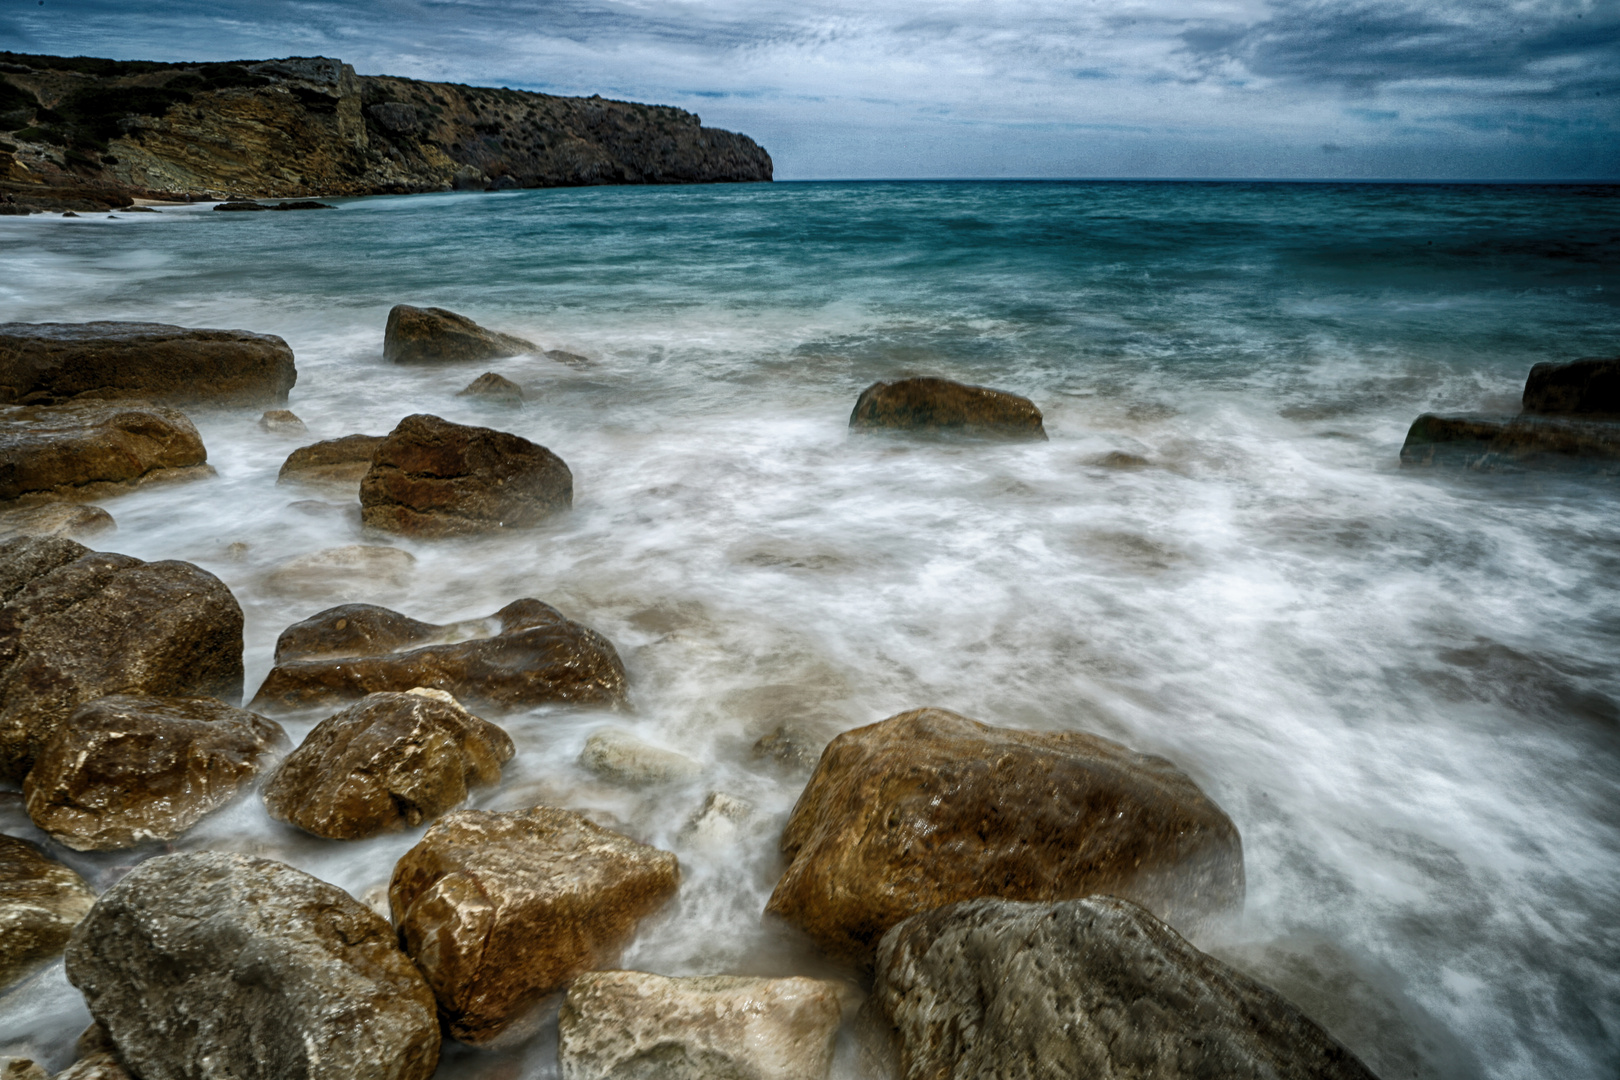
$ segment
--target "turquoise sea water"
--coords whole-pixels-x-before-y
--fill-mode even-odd
[[[1279,987],[1386,1076],[1610,1077],[1620,1059],[1620,486],[1610,479],[1403,471],[1396,456],[1410,420],[1426,410],[1513,411],[1531,363],[1620,352],[1620,189],[1608,187],[1090,183],[857,183],[567,190],[351,200],[321,213],[215,214],[200,206],[105,218],[0,219],[0,320],[140,319],[280,333],[299,357],[291,407],[310,427],[303,439],[260,432],[256,412],[195,411],[217,477],[104,501],[120,530],[97,545],[146,558],[189,558],[223,577],[245,606],[249,689],[265,674],[278,631],[326,605],[364,599],[438,622],[487,615],[518,596],[539,596],[611,637],[627,662],[636,710],[623,716],[544,709],[501,719],[520,747],[487,808],[548,802],[591,812],[682,857],[682,896],[631,948],[624,965],[675,974],[819,969],[759,915],[777,874],[776,838],[801,784],[755,759],[751,744],[784,724],[811,742],[918,705],[944,706],[993,724],[1094,731],[1175,760],[1231,814],[1243,834],[1250,895],[1242,921],[1196,942]],[[388,428],[412,411],[513,430],[556,450],[575,473],[575,511],[533,534],[432,545],[365,535],[350,495],[276,486],[277,466],[299,442]],[[930,373],[1017,391],[1044,410],[1050,443],[1004,447],[850,437],[845,426],[856,395],[873,380]],[[381,361],[382,321],[394,302],[438,305],[587,360],[573,365],[533,356],[468,367],[403,370]],[[331,845],[271,825],[252,799],[200,825],[178,847],[227,847],[285,859],[365,897],[416,835]],[[0,1048],[64,1065],[86,1014],[56,967],[0,999]],[[608,725],[701,761],[701,780],[630,792],[599,781],[574,764],[586,737]],[[553,1076],[545,1033],[521,1048],[447,1058],[445,1076]],[[388,543],[416,559],[403,576],[292,568],[312,552]],[[756,811],[734,836],[696,837],[681,828],[711,789],[748,800]],[[487,368],[523,384],[530,401],[513,410],[454,396]],[[66,858],[104,887],[145,853]],[[0,829],[37,838],[13,795],[0,794]],[[1144,456],[1152,466],[1124,472],[1098,464],[1112,450]]]

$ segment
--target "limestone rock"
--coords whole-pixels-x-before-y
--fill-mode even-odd
[[[15,837],[0,835],[0,989],[11,984],[63,950],[75,926],[89,913],[96,897],[79,875],[70,868],[43,855],[34,845]]]
[[[386,437],[357,434],[315,443],[295,449],[279,469],[278,484],[291,482],[342,485],[357,484],[370,468],[373,456]]]
[[[1620,357],[1614,358],[1586,358],[1566,363],[1537,363],[1530,371],[1523,394],[1523,408],[1528,412],[1544,414],[1581,414],[1620,417]]]
[[[58,404],[84,398],[138,398],[166,404],[205,403],[238,406],[285,403],[297,376],[293,353],[281,337],[238,330],[197,329],[153,323],[119,322],[0,324],[0,404]]]
[[[963,899],[988,896],[1019,900],[1058,900],[1105,892],[1135,900],[1185,929],[1241,906],[1245,891],[1240,834],[1225,813],[1173,764],[1090,734],[997,729],[943,710],[923,708],[841,734],[826,750],[782,833],[782,849],[790,862],[767,907],[800,927],[834,958],[864,963],[885,931],[906,917]]]
[[[401,304],[391,309],[385,329],[384,359],[398,363],[479,361],[539,352],[538,346],[523,339],[485,329],[466,317],[442,308],[422,308]]]
[[[378,447],[359,488],[363,522],[369,527],[410,535],[438,537],[531,527],[558,512],[571,508],[573,480],[567,465],[551,451],[516,435],[485,428],[455,424],[430,415],[419,414],[406,417]]]
[[[377,693],[318,724],[277,770],[262,795],[270,816],[327,839],[350,840],[416,827],[463,803],[471,787],[498,783],[502,766],[516,751],[504,730],[466,711],[448,693],[421,689],[405,693]]]
[[[296,414],[289,410],[268,410],[262,414],[258,423],[261,430],[273,433],[302,433],[307,430],[306,425]]]
[[[584,972],[608,964],[633,935],[638,922],[665,904],[678,889],[679,869],[674,856],[593,824],[577,813],[545,807],[517,812],[456,811],[439,820],[396,865],[389,891],[390,906],[405,949],[425,975],[452,1037],[475,1045],[488,1044],[510,1031],[520,1036],[541,1001]]]
[[[166,697],[214,697],[228,702],[241,699],[243,672],[243,613],[227,586],[194,564],[177,561],[145,562],[125,555],[94,552],[66,538],[22,537],[0,543],[0,778],[21,782],[39,749],[75,707],[108,694],[135,693]]]
[[[628,1080],[657,1077],[666,1080],[823,1080],[829,1075],[842,1011],[837,984],[803,977],[765,978],[726,976],[675,978],[632,971],[596,971],[580,975],[568,992],[559,1017],[559,1058],[563,1080]]]
[[[289,746],[285,733],[274,722],[209,698],[187,698],[116,694],[98,698],[76,708],[43,744],[22,786],[26,808],[35,825],[69,848],[81,851],[127,848],[147,841],[176,839],[206,815],[234,799],[260,772],[270,755]]]
[[[233,854],[208,852],[169,855],[145,861],[106,892],[76,931],[66,956],[68,979],[83,992],[90,1013],[105,1028],[128,1070],[143,1080],[193,1080],[226,1075],[241,1080],[428,1080],[437,1064],[440,1042],[431,993],[397,944],[388,923],[336,887],[280,863]]]
[[[0,540],[20,536],[50,536],[74,538],[88,537],[115,530],[116,523],[111,514],[99,507],[84,504],[45,503],[37,505],[20,507],[0,517]]]
[[[127,491],[147,482],[208,476],[205,450],[195,427],[181,412],[164,406],[87,401],[67,405],[0,407],[0,500],[24,499],[31,501],[94,499]]]
[[[1020,439],[1046,439],[1040,410],[1028,399],[1001,391],[930,377],[921,377],[874,384],[862,392],[851,415],[850,428],[857,431],[888,429]]]
[[[1521,414],[1517,416],[1446,415],[1423,414],[1414,421],[1399,455],[1403,466],[1454,466],[1484,471],[1567,466],[1586,466],[1608,472],[1620,467],[1620,422],[1552,415]]]
[[[456,396],[474,396],[493,402],[508,404],[520,403],[525,399],[521,387],[510,380],[494,372],[485,372],[461,391]]]
[[[610,641],[536,599],[514,601],[488,620],[452,626],[431,625],[375,605],[351,604],[328,609],[286,629],[277,641],[276,664],[255,696],[252,708],[294,709],[357,700],[371,693],[426,687],[441,690],[474,707],[504,710],[552,702],[618,706],[626,701],[625,672]]]
[[[410,583],[417,559],[404,549],[375,545],[349,545],[315,552],[287,560],[274,567],[266,577],[266,585],[274,591],[294,595],[329,597],[335,592],[378,587],[402,588]]]
[[[1194,948],[1169,927],[1130,901],[1102,895],[1053,903],[1024,903],[977,898],[910,917],[885,934],[878,952],[875,985],[861,1016],[871,1062],[906,1080],[947,1077],[1019,1077],[1028,1080],[1061,1080],[1084,1076],[1104,1080],[1263,1077],[1273,1080],[1374,1080],[1357,1057],[1274,991]]]
[[[701,773],[701,766],[695,761],[679,753],[650,745],[623,731],[609,729],[595,733],[588,738],[579,760],[582,766],[604,779],[634,787],[691,780]]]

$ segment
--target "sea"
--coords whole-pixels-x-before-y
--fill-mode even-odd
[[[150,560],[188,559],[224,579],[245,609],[248,694],[263,680],[284,627],[339,602],[375,602],[435,623],[484,618],[518,597],[538,597],[611,638],[628,669],[631,708],[617,712],[546,707],[496,717],[519,747],[500,784],[472,797],[481,808],[568,807],[680,856],[682,889],[619,959],[623,967],[665,973],[837,974],[761,912],[783,865],[777,841],[807,775],[756,746],[808,745],[914,707],[937,706],[1008,728],[1093,732],[1174,761],[1229,813],[1241,832],[1249,891],[1242,916],[1194,943],[1284,993],[1388,1080],[1410,1077],[1611,1078],[1620,1073],[1620,479],[1591,474],[1402,468],[1398,455],[1409,424],[1424,411],[1514,413],[1530,365],[1620,352],[1620,187],[1578,185],[1120,182],[870,182],[563,189],[336,200],[323,212],[215,213],[205,204],[138,213],[0,219],[0,321],[138,320],[279,334],[296,351],[298,436],[260,430],[258,410],[190,409],[216,475],[102,500],[119,527],[93,545]],[[382,434],[413,412],[515,432],[557,452],[574,474],[574,508],[534,531],[433,542],[366,533],[351,493],[277,485],[278,466],[296,445],[357,432]],[[421,830],[357,842],[325,842],[276,823],[248,796],[170,845],[86,856],[50,846],[98,889],[163,850],[224,849],[284,860],[372,902]],[[1042,410],[1049,442],[999,443],[853,435],[847,422],[858,393],[875,381],[936,375],[1026,395]],[[394,303],[446,307],[555,351],[478,364],[401,368],[382,359],[384,321]],[[57,962],[0,997],[0,1050],[64,1069],[89,1015]],[[602,780],[578,763],[586,738],[609,727],[697,761],[697,779],[638,789]],[[440,1076],[510,1080],[557,1076],[554,1026],[494,1052],[448,1046]],[[688,827],[712,791],[746,803],[752,812],[729,831]],[[487,369],[519,383],[527,401],[512,407],[457,394]],[[44,842],[10,791],[0,794],[0,831]],[[358,566],[315,554],[355,544],[406,552]],[[330,709],[283,718],[295,741]],[[856,1075],[847,1034],[834,1075]]]

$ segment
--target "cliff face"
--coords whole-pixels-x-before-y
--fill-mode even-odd
[[[687,183],[771,180],[772,162],[766,151],[744,135],[702,127],[696,115],[669,107],[357,75],[348,64],[322,57],[233,64],[158,64],[0,53],[0,201],[15,207],[87,208],[126,203],[129,197],[216,198],[235,196],[283,197],[633,183]]]

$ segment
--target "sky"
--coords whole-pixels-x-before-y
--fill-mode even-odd
[[[778,179],[989,177],[1159,177],[1620,179],[1620,0],[978,0],[691,0],[0,0],[0,48],[16,51],[178,61],[317,55],[340,57],[361,72],[672,104],[697,112],[706,124],[748,133],[772,153]]]

